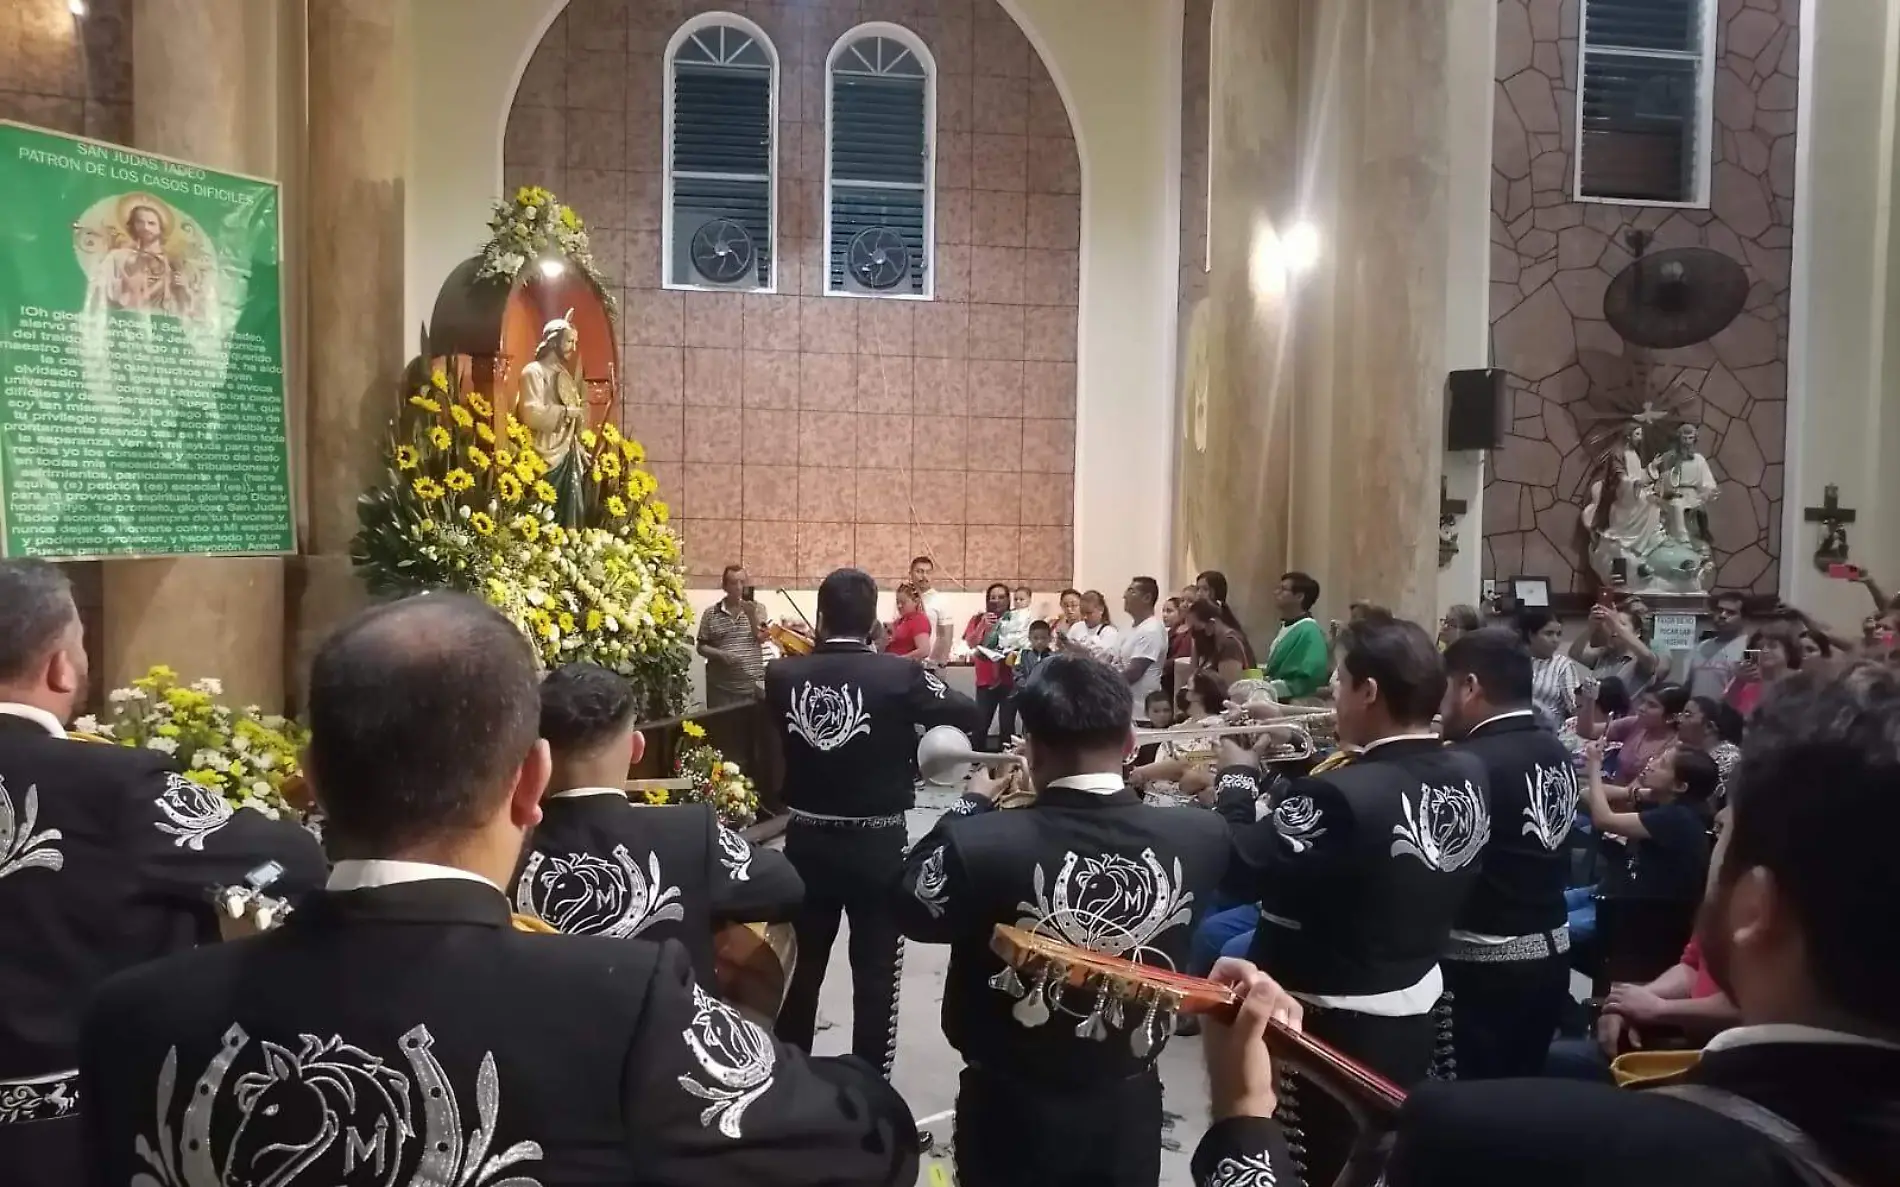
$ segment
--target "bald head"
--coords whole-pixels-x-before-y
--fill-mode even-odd
[[[327,639],[314,659],[310,682],[310,773],[340,856],[385,856],[479,830],[504,810],[519,771],[538,738],[539,680],[532,654],[518,631],[501,615],[477,599],[457,594],[434,593],[372,608],[347,621]]]

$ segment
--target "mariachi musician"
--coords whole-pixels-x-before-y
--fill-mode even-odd
[[[82,1182],[80,1112],[86,1107],[77,1074],[80,1010],[102,980],[121,969],[216,938],[216,915],[207,890],[240,882],[248,872],[273,861],[282,868],[276,885],[290,892],[320,886],[326,869],[316,840],[293,823],[234,809],[215,791],[183,779],[165,753],[82,740],[65,729],[86,685],[87,665],[81,622],[62,571],[45,561],[0,561],[0,1169],[7,1187],[63,1187]]]
[[[327,885],[269,933],[147,964],[109,981],[88,1011],[81,1048],[90,1171],[93,1184],[453,1185],[457,1187],[540,1187],[587,1182],[722,1187],[760,1183],[884,1187],[915,1182],[917,1133],[902,1101],[873,1069],[851,1059],[808,1059],[696,985],[679,944],[526,933],[511,926],[506,892],[526,831],[538,822],[552,760],[538,735],[539,679],[528,643],[496,610],[461,594],[433,593],[369,609],[344,624],[317,651],[310,679],[310,779],[325,807],[335,864]]]
[[[1687,1069],[1622,1088],[1553,1078],[1426,1084],[1382,1125],[1394,1131],[1382,1177],[1388,1187],[1863,1187],[1891,1184],[1900,1161],[1900,964],[1886,939],[1900,924],[1900,865],[1892,860],[1891,838],[1900,830],[1900,671],[1865,661],[1833,674],[1798,672],[1778,682],[1750,723],[1747,748],[1718,840],[1698,931],[1713,976],[1734,1001],[1743,1021],[1689,1055]],[[1273,1072],[1259,1036],[1276,994],[1262,986],[1259,1004],[1230,1029],[1212,1026],[1207,1044],[1215,1119],[1192,1159],[1197,1187],[1289,1182]]]
[[[1089,1184],[1104,1187],[1155,1187],[1160,1172],[1161,1088],[1154,1064],[1169,1025],[1133,1008],[1115,1024],[1103,1018],[1103,1006],[1051,1009],[1045,995],[1010,983],[989,939],[999,923],[1099,953],[1173,969],[1185,962],[1193,918],[1218,884],[1228,856],[1227,827],[1216,814],[1144,805],[1124,780],[1121,763],[1133,746],[1131,702],[1121,672],[1093,658],[1071,652],[1048,659],[1018,694],[1025,755],[1037,797],[1021,811],[990,811],[1005,782],[977,777],[962,802],[913,847],[904,865],[898,908],[905,936],[951,947],[941,1015],[945,1035],[965,1059],[957,1101],[954,1148],[960,1182],[989,1185]]]
[[[1444,735],[1485,764],[1494,832],[1485,849],[1478,879],[1457,918],[1443,970],[1451,996],[1458,1077],[1472,1079],[1540,1075],[1570,989],[1569,938],[1564,894],[1569,872],[1568,838],[1577,809],[1578,779],[1568,751],[1555,734],[1538,726],[1532,707],[1532,659],[1517,631],[1489,628],[1461,635],[1443,653],[1450,685],[1444,708]]]
[[[1250,951],[1250,959],[1306,1004],[1307,1031],[1404,1088],[1423,1080],[1432,1069],[1439,1039],[1438,1009],[1444,986],[1438,962],[1490,831],[1484,768],[1475,758],[1446,749],[1431,728],[1447,684],[1438,652],[1430,637],[1415,623],[1376,614],[1342,628],[1333,689],[1339,742],[1357,751],[1351,761],[1321,774],[1292,781],[1266,820],[1233,828],[1236,858],[1223,889],[1231,900],[1259,902],[1259,922]],[[1289,1098],[1304,1136],[1307,1182],[1328,1184],[1344,1163],[1353,1129],[1349,1117],[1330,1100],[1293,1082]],[[1238,765],[1221,771],[1222,784],[1251,770]]]
[[[906,813],[914,801],[913,769],[918,728],[949,724],[970,733],[982,725],[975,701],[948,688],[933,670],[904,658],[871,650],[868,640],[877,618],[877,585],[867,573],[846,567],[828,575],[818,588],[817,646],[811,654],[775,660],[766,670],[766,702],[784,748],[783,798],[790,811],[784,851],[805,883],[806,897],[794,924],[799,958],[776,1026],[780,1038],[808,1051],[814,1037],[819,993],[842,914],[850,916],[849,950],[853,984],[853,1053],[889,1073],[895,1054],[898,985],[903,943],[891,899],[907,840]]]
[[[551,672],[541,684],[540,731],[552,751],[553,771],[540,825],[534,830],[510,888],[516,913],[540,920],[560,933],[681,940],[703,985],[715,985],[714,932],[719,925],[789,921],[804,895],[802,881],[782,854],[756,847],[722,823],[711,804],[649,806],[632,804],[620,784],[645,747],[636,726],[637,696],[633,683],[592,663],[573,663]]]

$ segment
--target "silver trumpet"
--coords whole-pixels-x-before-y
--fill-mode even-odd
[[[1009,753],[988,753],[975,750],[965,732],[952,725],[939,725],[928,730],[919,741],[917,756],[919,771],[926,782],[939,786],[954,786],[978,767],[1026,766],[1026,760],[1020,755]]]
[[[1216,725],[1191,725],[1162,729],[1138,729],[1134,731],[1136,746],[1145,746],[1151,743],[1208,740],[1243,735],[1266,736],[1273,744],[1261,755],[1266,760],[1276,762],[1299,761],[1312,757],[1317,751],[1313,729],[1333,724],[1333,710],[1318,710],[1309,712],[1292,712],[1278,718],[1224,723]]]

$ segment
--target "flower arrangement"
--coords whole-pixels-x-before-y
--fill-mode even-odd
[[[704,743],[705,731],[698,723],[688,720],[681,723],[682,732],[696,743],[683,750],[675,761],[676,775],[693,780],[693,787],[678,794],[678,803],[711,803],[726,826],[736,829],[749,825],[756,819],[759,803],[755,785],[736,763],[727,760],[720,750]],[[648,793],[648,802],[666,803],[669,797],[664,788]]]
[[[108,693],[106,719],[83,717],[74,723],[75,730],[119,745],[152,749],[177,758],[188,780],[219,792],[233,808],[252,808],[274,819],[297,813],[286,798],[286,786],[299,778],[298,757],[309,736],[298,723],[280,716],[263,714],[256,705],[236,710],[215,700],[224,693],[219,680],[206,678],[181,686],[176,671],[160,664],[126,687]]]
[[[640,445],[608,424],[580,436],[587,458],[580,526],[571,529],[556,521],[557,491],[546,481],[547,465],[532,448],[532,434],[510,415],[497,421],[494,408],[479,392],[463,392],[452,374],[437,369],[412,392],[393,423],[384,453],[385,476],[358,500],[359,528],[351,553],[373,594],[398,595],[445,587],[477,594],[506,615],[533,644],[544,667],[591,660],[638,682],[647,698],[646,710],[659,717],[675,712],[685,699],[690,651],[690,611],[684,594],[679,544]]]
[[[561,256],[578,267],[592,280],[605,299],[611,314],[616,308],[611,288],[594,261],[584,220],[551,192],[539,186],[520,187],[510,201],[497,202],[489,225],[490,234],[477,275],[478,280],[500,280],[511,284],[525,265],[542,256]]]

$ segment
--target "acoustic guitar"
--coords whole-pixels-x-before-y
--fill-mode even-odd
[[[1022,1026],[1047,1025],[1058,1012],[1082,1019],[1074,1028],[1078,1037],[1106,1042],[1112,1029],[1126,1030],[1133,1054],[1143,1058],[1167,1040],[1177,1014],[1208,1015],[1230,1021],[1237,1014],[1241,1000],[1233,990],[1216,982],[1109,956],[1001,923],[994,928],[990,949],[1005,962],[1005,969],[990,980],[991,987],[1019,999],[1011,1013]],[[1390,1134],[1406,1095],[1404,1090],[1322,1042],[1274,1021],[1266,1031],[1266,1043],[1277,1065],[1295,1072],[1349,1111],[1359,1131],[1351,1157],[1331,1187],[1369,1187],[1378,1181],[1388,1150]]]

